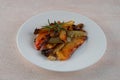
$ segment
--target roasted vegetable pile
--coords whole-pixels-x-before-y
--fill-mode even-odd
[[[48,21],[48,25],[44,26],[41,26],[43,27],[39,29],[37,28],[35,29],[34,34],[35,35],[36,35],[34,42],[35,47],[36,49],[42,51],[40,52],[50,60],[65,60],[69,59],[75,50],[84,43],[87,39],[87,33],[84,29],[83,31],[84,24],[82,23],[75,25],[75,22],[74,21],[70,21],[66,22],[55,21],[52,23],[51,24],[49,20]]]

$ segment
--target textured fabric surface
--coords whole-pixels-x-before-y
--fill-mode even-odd
[[[0,80],[120,80],[120,52],[119,54],[120,46],[120,0],[0,0]],[[103,30],[104,31],[107,38],[107,49],[105,53],[105,54],[100,61],[93,65],[85,69],[79,71],[63,73],[61,72],[54,72],[42,69],[32,64],[23,57],[21,55],[17,48],[16,43],[16,35],[18,30],[23,23],[32,16],[42,12],[48,11],[52,11],[50,10],[62,10],[76,12],[81,14],[87,16],[93,20],[99,25],[100,25]]]

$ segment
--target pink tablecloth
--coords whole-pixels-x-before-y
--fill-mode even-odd
[[[0,80],[120,80],[120,52],[119,54],[120,46],[120,0],[0,0]],[[107,38],[107,43],[108,43],[106,52],[102,59],[99,62],[92,66],[88,68],[79,71],[63,73],[61,72],[54,72],[42,69],[32,64],[21,56],[21,55],[17,48],[16,43],[16,34],[21,25],[22,24],[29,18],[32,16],[45,11],[50,11],[53,10],[60,10],[71,11],[79,13],[83,15],[87,16],[92,19],[98,24],[99,24],[105,33]]]

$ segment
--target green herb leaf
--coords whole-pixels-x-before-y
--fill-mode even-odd
[[[51,24],[48,18],[48,24],[50,25]]]
[[[65,22],[59,23],[58,24],[55,20],[53,24],[55,24],[51,26],[50,24],[51,24],[48,18],[48,24],[50,25],[42,26],[49,29],[49,32],[52,28],[54,31],[58,31],[59,32],[61,30],[67,30],[62,27],[62,26],[64,23]]]

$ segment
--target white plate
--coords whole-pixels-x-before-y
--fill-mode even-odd
[[[79,14],[71,12],[61,11],[51,11],[49,12],[48,12],[36,15],[37,16],[34,16],[24,23],[20,28],[17,34],[17,45],[20,52],[27,60],[38,66],[48,70],[64,72],[80,70],[89,66],[97,62],[103,55],[106,49],[106,38],[104,33],[100,27],[95,22],[88,18]],[[35,36],[33,34],[35,28],[40,28],[40,27],[45,25],[48,24],[48,18],[52,23],[54,20],[59,21],[57,20],[64,21],[74,20],[76,24],[80,23],[84,23],[85,25],[84,29],[88,32],[88,40],[82,46],[78,48],[69,60],[63,61],[50,61],[42,55],[41,55],[40,51],[37,51],[34,47],[33,41]]]

